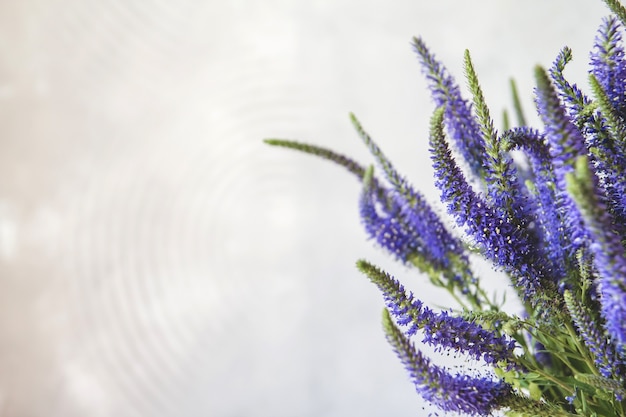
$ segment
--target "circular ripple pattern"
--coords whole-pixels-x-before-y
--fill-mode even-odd
[[[260,146],[261,131],[243,116],[240,125],[218,133],[230,141],[211,139],[164,141],[160,144],[122,151],[106,172],[99,172],[75,209],[76,228],[70,233],[77,270],[75,283],[79,314],[83,317],[83,331],[86,337],[93,340],[94,355],[103,355],[101,372],[111,379],[105,390],[116,389],[125,402],[150,415],[169,415],[177,409],[189,391],[189,383],[216,366],[215,358],[225,354],[220,339],[238,336],[236,329],[252,319],[241,314],[254,310],[256,299],[271,282],[256,282],[245,275],[251,271],[250,264],[255,264],[276,247],[263,249],[255,246],[270,229],[280,229],[293,213],[278,217],[268,210],[274,208],[282,186],[279,178],[287,178],[286,170],[256,156]],[[252,144],[247,135],[256,139]]]
[[[210,39],[215,26],[207,23],[206,33],[195,33],[202,18],[221,24],[208,8],[189,11],[196,1],[173,9],[170,2],[129,2],[77,2],[67,11],[58,45],[67,46],[68,74],[64,82],[81,88],[68,91],[68,102],[85,104],[76,111],[84,117],[91,145],[74,150],[85,178],[74,203],[66,233],[66,248],[72,273],[73,309],[80,341],[74,351],[91,381],[91,398],[99,397],[114,415],[186,415],[218,413],[207,391],[238,382],[229,376],[248,338],[254,314],[263,316],[258,300],[269,291],[297,291],[279,282],[251,280],[250,271],[263,267],[271,251],[289,252],[289,248],[258,245],[265,234],[286,229],[295,215],[291,206],[280,202],[281,189],[287,184],[291,167],[274,163],[268,153],[261,157],[261,139],[278,126],[297,125],[303,107],[286,99],[295,95],[284,74],[290,63],[276,62],[252,48],[258,41],[236,40],[237,53],[214,50],[197,39]],[[199,58],[190,53],[195,46],[209,56]],[[240,338],[242,347],[234,350],[229,338]]]

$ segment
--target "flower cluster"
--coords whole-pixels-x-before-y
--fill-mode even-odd
[[[404,289],[401,283],[382,269],[362,259],[356,265],[382,293],[385,304],[383,321],[386,337],[407,370],[420,395],[443,410],[474,415],[491,415],[496,409],[511,415],[582,416],[626,416],[626,189],[626,56],[622,42],[626,10],[617,0],[604,0],[613,14],[601,23],[590,58],[589,95],[562,75],[573,54],[565,47],[549,68],[535,67],[535,103],[542,127],[527,127],[514,83],[512,89],[518,127],[510,127],[507,115],[502,132],[495,128],[468,51],[465,55],[465,73],[472,100],[463,99],[459,85],[419,37],[412,44],[426,76],[435,106],[431,122],[429,140],[435,182],[452,223],[441,218],[425,197],[400,175],[356,118],[350,115],[357,132],[374,157],[382,176],[378,179],[372,166],[366,167],[328,149],[293,141],[272,139],[266,142],[316,155],[345,167],[362,182],[359,212],[367,235],[405,265],[415,267],[429,278],[432,284],[447,289],[459,304],[457,310],[434,311]],[[485,292],[473,270],[471,253],[479,253],[510,281],[525,309],[517,315],[508,314]],[[419,336],[437,351],[452,352],[485,364],[483,374],[451,373],[416,348],[411,339]],[[525,164],[513,157],[513,151],[525,156]]]

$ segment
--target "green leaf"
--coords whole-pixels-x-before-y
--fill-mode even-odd
[[[527,126],[526,118],[525,118],[523,110],[519,96],[517,87],[514,79],[510,79],[510,87],[512,96],[513,104],[517,120],[518,126]]]

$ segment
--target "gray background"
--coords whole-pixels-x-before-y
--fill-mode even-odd
[[[435,203],[427,145],[428,120],[433,108],[409,41],[420,34],[463,85],[462,55],[469,48],[497,125],[501,110],[509,104],[508,77],[516,77],[527,109],[532,114],[532,69],[535,64],[549,65],[564,44],[573,47],[576,59],[567,73],[586,86],[585,69],[596,28],[607,11],[599,0],[382,1],[187,1],[5,0],[0,7],[0,416],[338,416],[427,415],[381,333],[379,293],[353,268],[355,259],[366,256],[396,274],[433,306],[449,302],[443,293],[431,290],[416,273],[397,264],[366,240],[357,216],[358,183],[350,176],[325,162],[261,144],[264,137],[295,138],[328,146],[366,162],[370,159],[348,122],[347,113],[353,110],[401,170]],[[490,276],[490,266],[480,265],[476,269]]]

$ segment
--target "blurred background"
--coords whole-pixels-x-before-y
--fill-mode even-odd
[[[600,0],[370,1],[236,0],[232,1],[94,0],[0,0],[0,416],[203,416],[232,417],[428,415],[380,330],[381,297],[355,269],[354,260],[365,256],[400,277],[432,306],[445,305],[449,299],[365,239],[357,213],[358,182],[340,169],[311,157],[263,145],[263,137],[291,138],[327,146],[366,162],[372,161],[349,124],[348,113],[354,112],[400,170],[437,205],[427,148],[428,123],[433,107],[409,41],[420,34],[464,87],[462,57],[468,47],[497,125],[501,126],[501,110],[509,105],[508,77],[516,78],[527,113],[532,114],[533,65],[549,66],[562,46],[572,46],[576,57],[568,70],[569,78],[586,86],[586,64],[597,26],[607,11]],[[477,269],[490,276],[490,267],[483,265]]]

